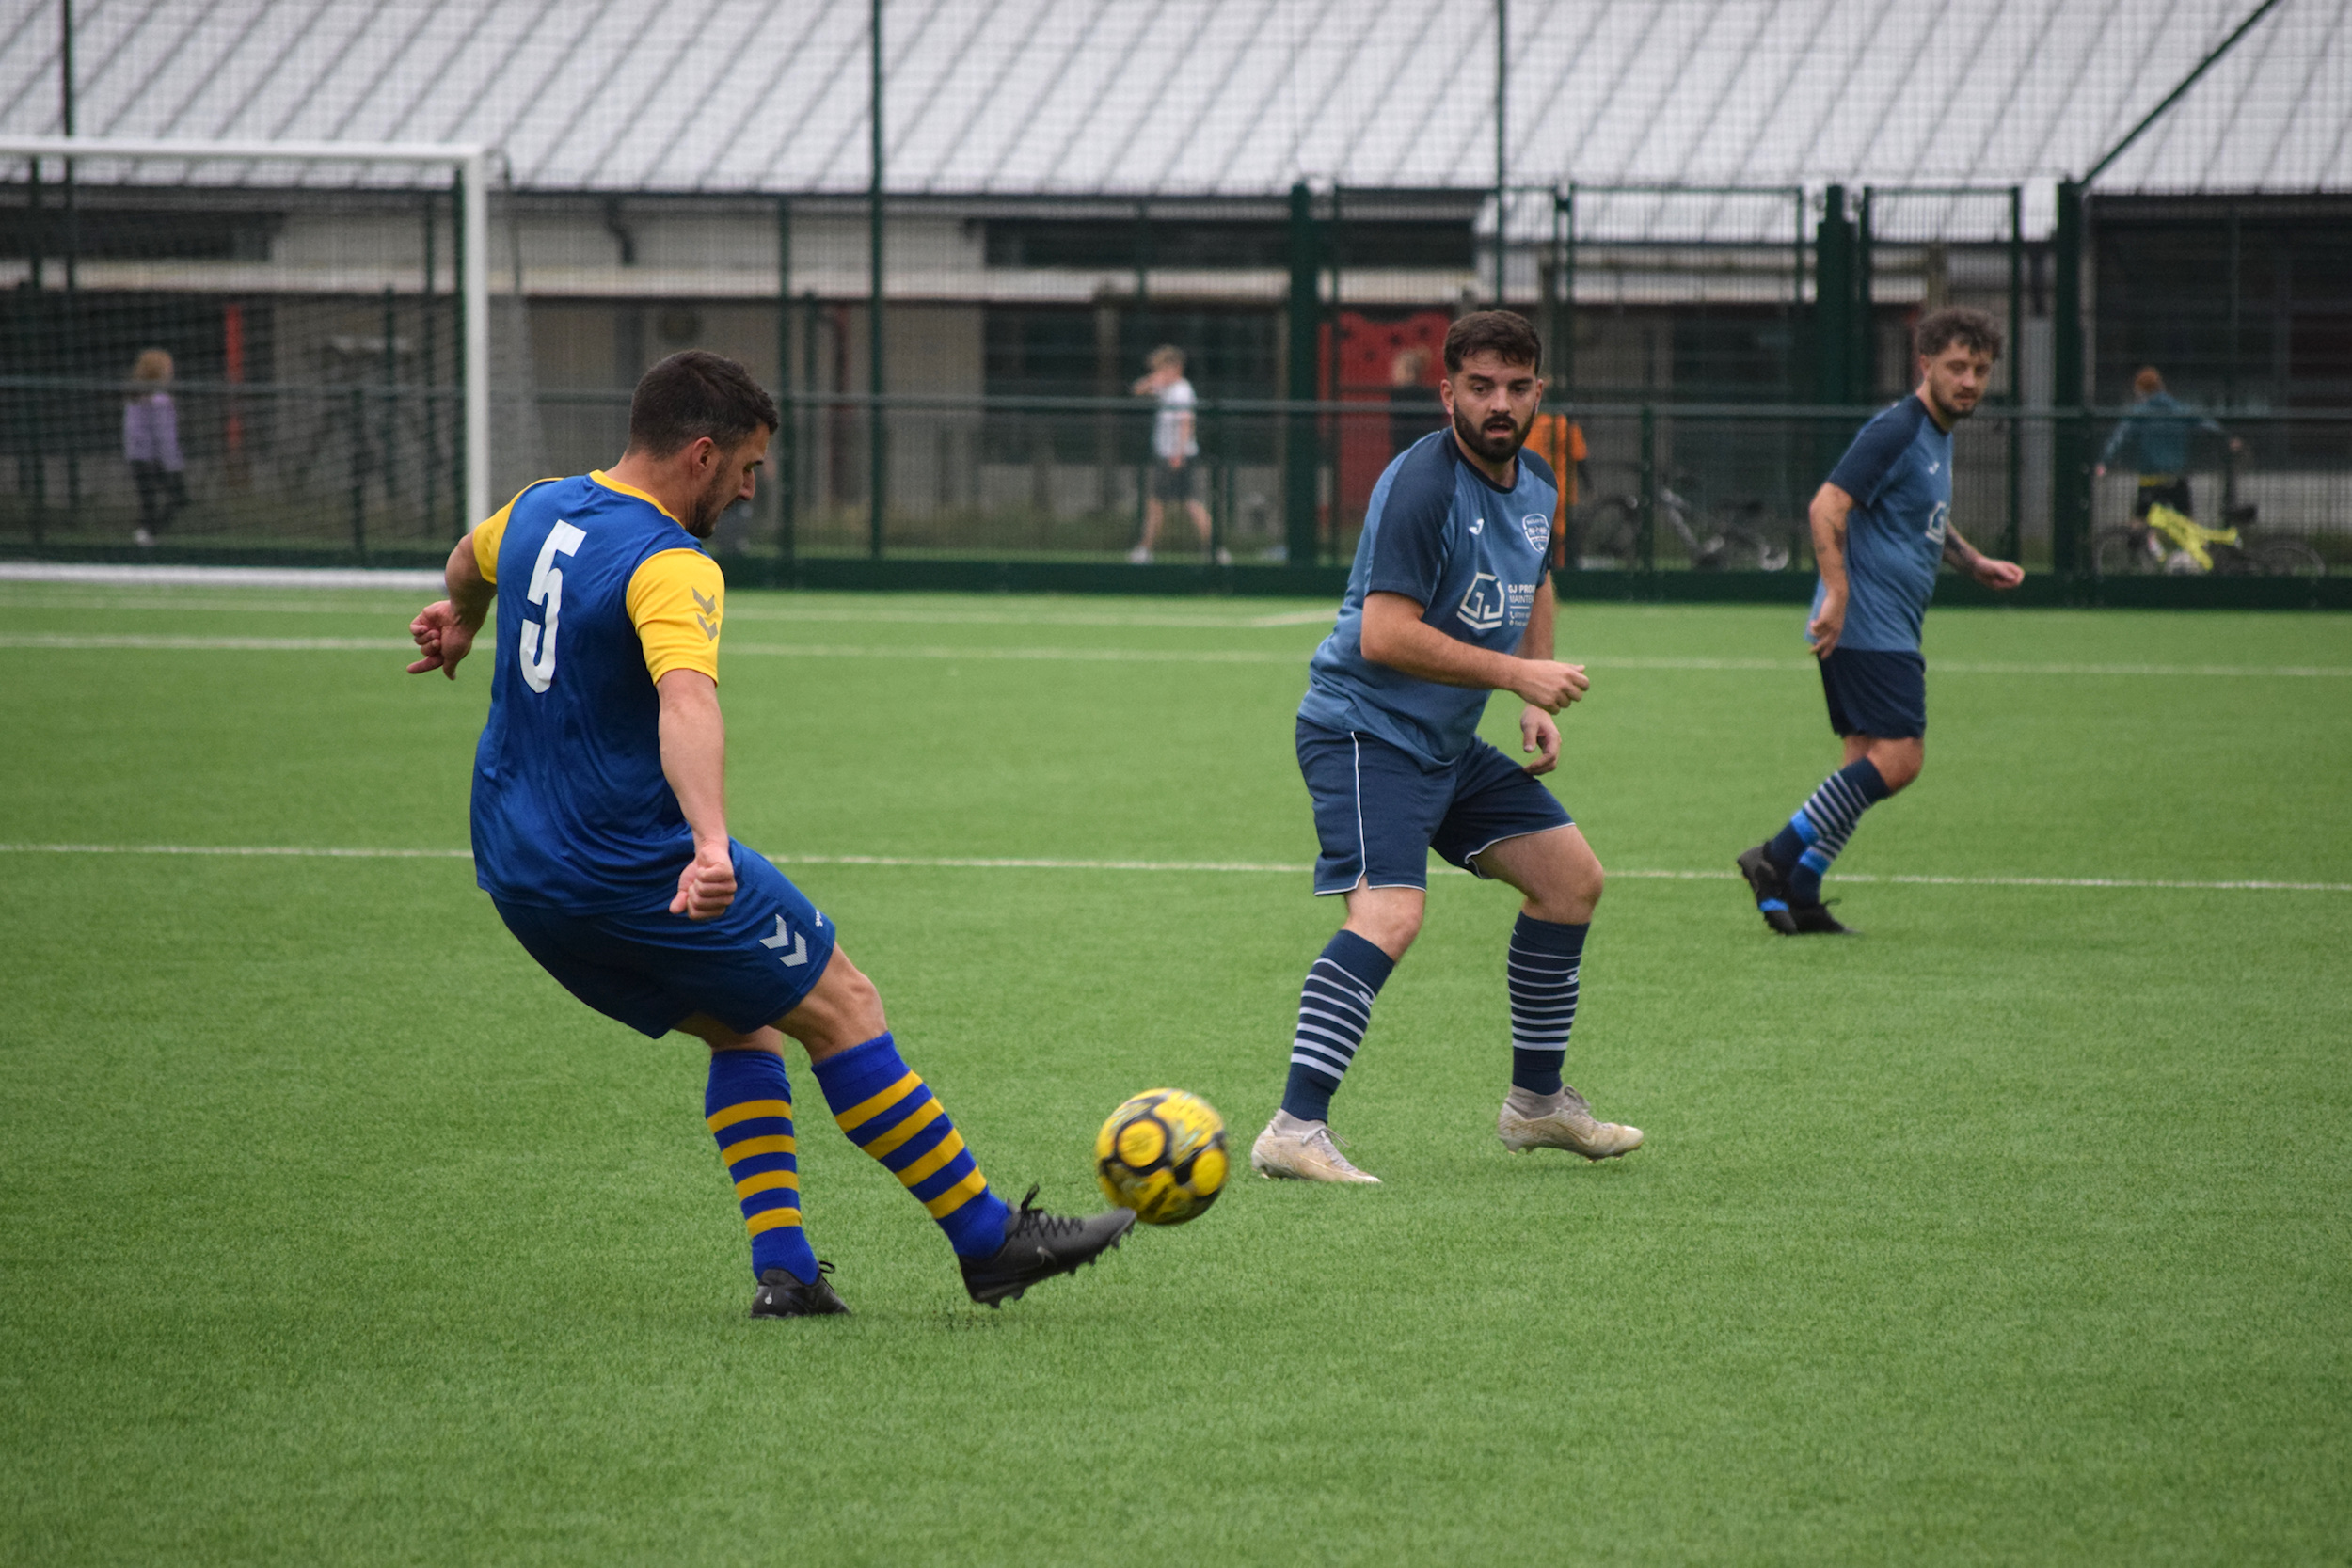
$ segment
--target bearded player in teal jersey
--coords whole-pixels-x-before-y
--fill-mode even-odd
[[[1820,665],[1831,726],[1843,744],[1844,760],[1773,837],[1737,857],[1767,927],[1783,935],[1844,934],[1848,928],[1825,909],[1821,879],[1867,808],[1910,785],[1924,768],[1925,690],[1920,629],[1941,562],[1948,561],[1985,586],[2008,591],[2024,579],[2021,566],[1981,556],[1951,525],[1953,427],[1977,407],[2002,346],[2000,331],[1982,310],[1950,307],[1924,317],[1914,335],[1922,378],[1914,394],[1873,418],[1861,431],[1811,503],[1810,518],[1820,578],[1805,633]]]
[[[847,1312],[803,1234],[793,1101],[781,1049],[786,1036],[801,1042],[838,1127],[902,1182],[946,1235],[972,1299],[993,1307],[1116,1245],[1135,1218],[1125,1208],[1079,1220],[1008,1205],[993,1192],[937,1097],[899,1056],[874,987],[839,948],[833,926],[769,861],[728,836],[724,795],[724,737],[716,688],[725,583],[700,546],[729,504],[753,497],[755,471],[779,423],[776,406],[739,363],[691,350],[648,370],[631,400],[628,448],[611,470],[535,483],[461,540],[446,564],[449,597],[425,608],[410,628],[422,655],[408,671],[455,673],[495,604],[498,627],[490,709],[477,752],[470,815],[478,880],[518,942],[557,980],[590,1006],[655,1038],[681,1030],[710,1046],[705,1109],[750,1236],[755,1318]]]
[[[1558,482],[1542,457],[1522,449],[1542,400],[1539,339],[1522,317],[1488,310],[1456,320],[1445,338],[1441,398],[1450,422],[1402,451],[1376,483],[1335,628],[1313,657],[1295,744],[1320,841],[1313,892],[1345,900],[1346,917],[1304,980],[1281,1107],[1252,1146],[1252,1165],[1264,1177],[1348,1183],[1377,1182],[1338,1150],[1328,1126],[1329,1103],[1364,1038],[1375,997],[1421,930],[1429,851],[1523,895],[1504,964],[1512,1022],[1510,1084],[1496,1126],[1505,1148],[1558,1148],[1596,1160],[1628,1154],[1644,1140],[1640,1129],[1595,1120],[1585,1099],[1561,1076],[1578,1003],[1583,942],[1605,879],[1595,852],[1538,776],[1555,768],[1562,739],[1553,715],[1587,690],[1583,668],[1553,659],[1553,594],[1547,571]],[[1522,746],[1535,760],[1518,765],[1475,734],[1490,692],[1520,696]]]

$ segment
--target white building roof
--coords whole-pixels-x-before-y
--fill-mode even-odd
[[[76,24],[77,131],[86,135],[483,142],[503,150],[516,186],[547,190],[856,192],[868,182],[867,6],[801,0],[85,0]],[[1507,161],[1512,182],[1804,185],[2047,182],[2088,168],[2253,9],[2246,0],[1508,0]],[[1430,0],[886,0],[886,182],[896,192],[1268,195],[1298,179],[1368,186],[1480,186],[1493,183],[1496,4]],[[2352,190],[2352,7],[2344,0],[2283,0],[2100,181],[2102,189],[2155,191]],[[58,6],[29,1],[0,20],[0,132],[60,131]]]

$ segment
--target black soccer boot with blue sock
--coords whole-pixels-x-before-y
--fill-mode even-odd
[[[1772,928],[1781,934],[1846,934],[1851,930],[1828,912],[1820,897],[1822,879],[1850,837],[1864,812],[1891,794],[1878,768],[1866,755],[1832,773],[1772,839],[1740,856],[1737,863],[1756,895],[1758,911]]]
[[[834,1291],[826,1276],[834,1271],[830,1261],[819,1261],[816,1277],[803,1281],[783,1267],[769,1270],[762,1275],[749,1311],[753,1318],[782,1318],[846,1314],[850,1311],[845,1301]]]
[[[962,1255],[959,1260],[967,1292],[976,1303],[997,1308],[1006,1299],[1019,1299],[1032,1285],[1093,1262],[1102,1253],[1117,1246],[1135,1222],[1135,1212],[1123,1207],[1082,1218],[1055,1215],[1034,1207],[1038,1189],[1032,1186],[1018,1209],[1007,1212],[1001,1247],[989,1256]]]

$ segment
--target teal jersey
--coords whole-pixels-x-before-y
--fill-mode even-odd
[[[1420,679],[1363,657],[1360,639],[1364,601],[1374,591],[1400,594],[1423,606],[1422,622],[1458,641],[1500,653],[1516,653],[1545,576],[1557,488],[1551,469],[1541,458],[1522,449],[1512,487],[1498,486],[1461,454],[1451,427],[1423,436],[1392,461],[1375,484],[1336,626],[1310,661],[1310,687],[1297,716],[1327,730],[1369,733],[1406,752],[1429,769],[1452,765],[1470,747],[1489,693]]]
[[[1925,609],[1932,596],[1947,530],[1952,494],[1952,440],[1915,394],[1883,410],[1865,426],[1827,480],[1852,498],[1845,553],[1850,596],[1839,648],[1915,652],[1919,648]],[[1811,614],[1818,616],[1827,587],[1818,581]]]

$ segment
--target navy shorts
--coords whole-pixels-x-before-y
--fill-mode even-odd
[[[760,854],[731,841],[738,891],[727,911],[711,921],[696,922],[666,911],[585,915],[493,898],[508,927],[535,960],[582,1003],[651,1037],[664,1037],[691,1013],[706,1013],[743,1035],[771,1023],[799,1004],[824,972],[836,942],[834,928],[793,884]]]
[[[1831,725],[1839,736],[1858,735],[1882,739],[1923,737],[1926,723],[1923,656],[1916,651],[1836,648],[1819,661]]]
[[[1188,458],[1183,466],[1179,467],[1163,458],[1155,462],[1151,489],[1152,497],[1163,501],[1184,502],[1194,499],[1198,458]]]
[[[1426,888],[1428,849],[1434,848],[1449,863],[1484,877],[1473,857],[1499,841],[1570,825],[1573,820],[1548,788],[1493,746],[1478,738],[1452,766],[1428,771],[1405,751],[1368,734],[1332,730],[1302,721],[1296,725],[1296,752],[1312,804],[1320,849],[1313,880],[1316,895],[1344,894],[1358,886]]]

